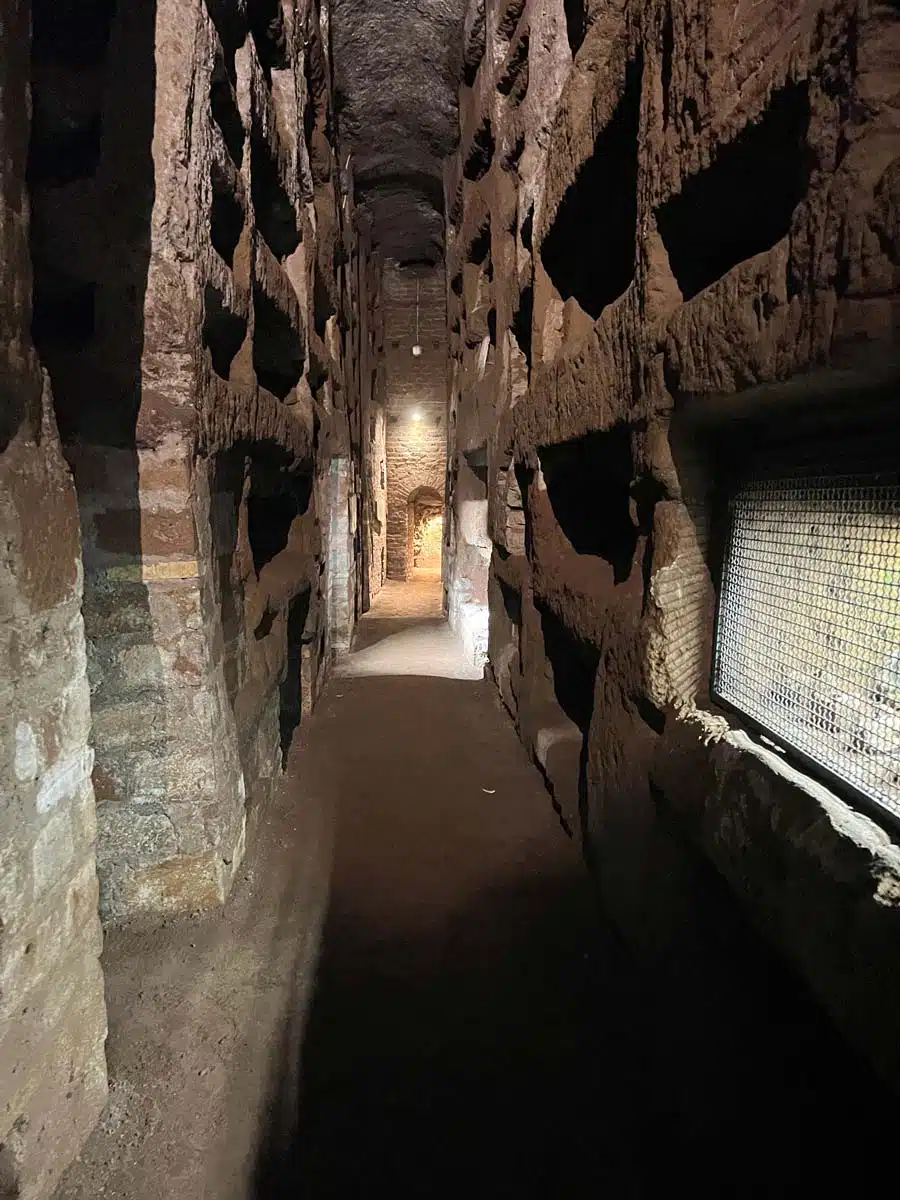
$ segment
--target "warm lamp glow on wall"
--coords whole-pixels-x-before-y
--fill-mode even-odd
[[[421,410],[417,409],[413,409],[411,413],[411,419],[414,421],[422,421],[423,417]]]

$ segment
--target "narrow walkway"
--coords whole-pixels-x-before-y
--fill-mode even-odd
[[[389,1196],[393,1199],[635,1200],[679,1189],[710,1200],[830,1194],[850,1177],[858,1191],[892,1144],[896,1112],[804,1000],[753,959],[750,1015],[723,1014],[735,1037],[725,1046],[705,1027],[685,1030],[685,1001],[636,971],[602,921],[579,854],[557,824],[546,793],[488,683],[471,679],[440,613],[440,583],[436,580],[387,588],[360,627],[356,646],[300,733],[278,801],[259,816],[235,891],[225,911],[109,934],[103,954],[109,1010],[110,1105],[98,1129],[61,1184],[56,1200],[326,1200]],[[691,997],[691,963],[686,963],[684,992]]]
[[[606,1004],[623,1009],[608,975],[615,947],[601,935],[583,864],[554,818],[546,793],[487,682],[473,682],[440,614],[439,584],[389,586],[361,625],[355,649],[317,713],[318,731],[301,753],[300,771],[314,792],[327,788],[339,803],[335,860],[316,996],[303,1054],[299,1139],[287,1156],[274,1154],[260,1195],[318,1197],[575,1196],[606,1183],[614,1196],[628,1196],[642,1170],[632,1158],[641,1138],[627,1123],[648,1109],[627,1092],[638,1065],[626,1035],[610,1039],[599,998],[598,971],[607,976]],[[611,1089],[618,1096],[602,1130],[596,1126],[597,1091]]]
[[[337,674],[347,676],[379,676],[410,675],[475,680],[482,679],[483,671],[467,664],[461,655],[459,643],[443,616],[442,587],[439,574],[420,571],[410,582],[386,581],[367,614],[358,626],[352,653],[339,665]]]

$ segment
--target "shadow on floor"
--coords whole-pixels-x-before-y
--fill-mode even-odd
[[[446,624],[446,619],[442,617],[423,618],[414,616],[405,617],[380,618],[372,616],[368,616],[357,625],[353,646],[353,653],[362,652],[395,635],[413,631],[438,631]]]
[[[665,1113],[652,1113],[653,1098],[636,1093],[648,1073],[628,1028],[609,1038],[609,1021],[625,1010],[615,986],[601,987],[601,972],[609,969],[609,950],[587,908],[582,880],[522,878],[476,898],[470,907],[440,916],[436,929],[421,928],[395,938],[335,905],[329,915],[316,997],[304,1047],[298,1132],[290,1145],[269,1146],[270,1160],[261,1164],[258,1197],[353,1197],[379,1194],[406,1197],[579,1195],[585,1186],[613,1188],[614,1196],[643,1195],[637,1185],[657,1175],[652,1163],[642,1160],[640,1122],[650,1118],[664,1131]],[[602,1096],[616,1097],[614,1105],[603,1105]]]
[[[294,1137],[269,1144],[257,1177],[257,1200],[343,1198],[382,1195],[398,1198],[652,1198],[675,1187],[697,1197],[784,1197],[826,1193],[879,1167],[865,1162],[875,1147],[888,1147],[893,1118],[879,1107],[880,1089],[828,1031],[795,997],[778,994],[731,1064],[717,1063],[714,1072],[726,1085],[693,1112],[684,1109],[684,1095],[709,1072],[706,1063],[691,1064],[684,1045],[665,1043],[672,1031],[660,1017],[660,999],[604,933],[600,917],[586,909],[580,880],[521,879],[475,899],[441,929],[393,939],[336,906],[328,919],[319,982],[302,1055],[300,1098]],[[697,1066],[697,1080],[678,1077]]]
[[[577,850],[558,828],[545,792],[487,685],[438,678],[343,678],[318,713],[318,732],[298,761],[307,788],[335,796],[339,811],[331,900],[313,1003],[302,1041],[296,1028],[285,1040],[267,1137],[257,1161],[256,1200],[319,1200],[388,1195],[394,1198],[650,1198],[674,1186],[696,1197],[752,1198],[833,1194],[839,1183],[875,1178],[898,1123],[897,1103],[848,1050],[807,995],[751,931],[736,923],[734,943],[713,950],[707,963],[668,961],[654,974],[637,969],[601,916]]]

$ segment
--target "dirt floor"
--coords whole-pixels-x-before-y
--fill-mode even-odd
[[[110,1013],[111,1102],[103,1123],[63,1182],[57,1200],[196,1198],[505,1197],[650,1197],[675,1184],[709,1198],[796,1195],[829,1179],[857,1153],[839,1133],[848,1112],[871,1114],[874,1094],[833,1095],[833,1040],[807,1024],[808,1008],[779,996],[758,1021],[759,1042],[737,1052],[745,1060],[700,1114],[683,1102],[690,1059],[662,1017],[671,1007],[636,970],[602,920],[577,849],[560,828],[538,777],[487,682],[471,679],[440,616],[440,584],[435,580],[388,587],[360,628],[356,646],[299,735],[279,804],[262,821],[233,899],[224,914],[110,935],[105,953]]]

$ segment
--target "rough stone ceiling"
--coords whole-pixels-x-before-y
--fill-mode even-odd
[[[333,0],[332,35],[336,79],[338,131],[343,154],[352,153],[357,199],[373,220],[375,241],[386,255],[403,262],[435,261],[443,255],[443,214],[442,160],[454,148],[457,136],[457,92],[462,66],[462,25],[466,0]]]

